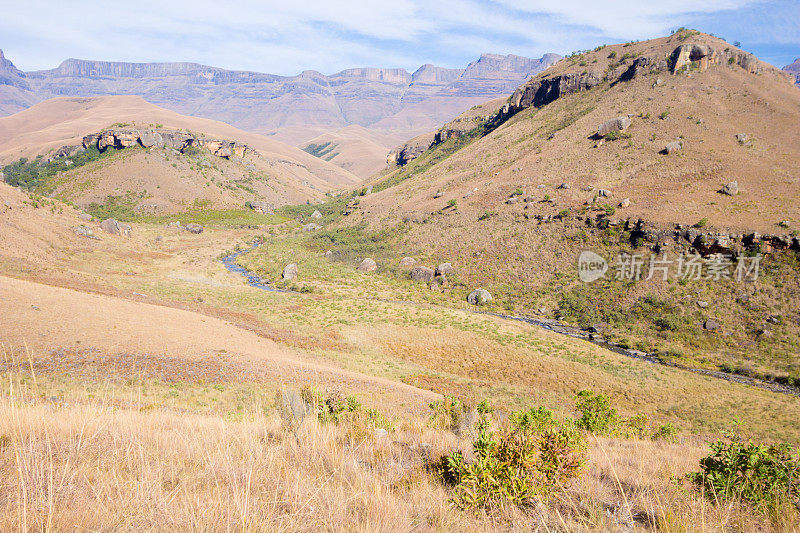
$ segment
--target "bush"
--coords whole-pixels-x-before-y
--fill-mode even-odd
[[[620,423],[616,409],[611,406],[609,397],[604,394],[597,394],[589,390],[581,390],[576,395],[576,410],[580,412],[581,416],[576,422],[577,426],[590,432],[596,434],[607,434],[612,433],[614,428]]]
[[[776,511],[797,500],[800,495],[800,451],[786,444],[772,445],[756,444],[751,441],[744,442],[738,438],[730,440],[721,439],[709,445],[713,453],[700,460],[701,472],[690,473],[688,477],[711,498],[719,499],[748,501],[761,511]]]
[[[496,431],[491,429],[488,413],[482,412],[477,425],[478,436],[473,442],[474,461],[468,462],[459,450],[441,458],[435,467],[443,480],[454,487],[453,503],[463,509],[483,508],[488,510],[501,509],[510,504],[523,506],[531,503],[534,498],[540,498],[564,489],[566,484],[581,473],[585,459],[585,439],[570,425],[559,426],[550,422],[552,416],[549,411],[540,409],[522,413],[513,413],[505,427]]]

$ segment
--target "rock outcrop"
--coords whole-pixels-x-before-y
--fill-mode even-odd
[[[242,158],[249,152],[255,152],[246,145],[237,142],[217,139],[211,139],[180,132],[149,129],[125,128],[111,128],[102,132],[85,135],[82,140],[82,148],[86,149],[93,145],[102,152],[110,148],[117,149],[122,149],[137,145],[147,148],[170,148],[184,153],[191,148],[204,149],[216,157],[229,158],[235,155]],[[79,147],[63,147],[60,151],[67,149],[75,149]]]
[[[100,223],[100,228],[105,232],[109,234],[115,235],[119,235],[129,237],[131,234],[132,230],[131,226],[127,224],[121,223],[114,219],[106,219]]]

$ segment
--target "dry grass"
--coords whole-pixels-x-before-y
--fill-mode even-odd
[[[305,417],[296,431],[289,431],[270,403],[256,398],[235,421],[213,413],[200,413],[178,407],[154,409],[131,391],[125,406],[110,400],[111,394],[88,395],[75,388],[70,403],[46,400],[37,393],[37,381],[48,377],[8,373],[0,405],[0,530],[42,531],[127,529],[169,531],[181,530],[290,531],[348,530],[382,531],[441,530],[477,531],[498,530],[580,531],[643,530],[684,531],[795,531],[796,514],[769,519],[732,504],[715,504],[696,493],[682,480],[685,473],[694,470],[706,447],[695,438],[676,443],[598,438],[591,439],[586,474],[558,497],[524,509],[514,508],[492,515],[459,511],[449,503],[450,491],[423,468],[427,461],[455,448],[469,451],[469,435],[430,428],[425,417],[395,411],[395,428],[383,439],[364,423],[321,424],[315,417]]]

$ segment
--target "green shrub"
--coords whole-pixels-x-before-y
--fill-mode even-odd
[[[435,466],[440,478],[454,487],[453,503],[463,509],[501,509],[510,504],[524,506],[530,504],[536,498],[541,498],[563,489],[570,480],[580,475],[585,461],[585,439],[570,425],[558,426],[549,422],[543,424],[537,423],[552,417],[547,410],[533,410],[525,414],[514,413],[502,429],[492,430],[488,415],[482,413],[477,424],[478,436],[473,442],[474,459],[468,463],[459,450],[441,458]]]
[[[700,472],[689,473],[689,478],[711,498],[718,499],[747,501],[762,511],[775,511],[796,501],[800,495],[800,450],[785,444],[771,445],[757,444],[750,441],[745,442],[736,437],[730,440],[721,439],[709,445],[713,453],[700,460]]]
[[[708,223],[708,218],[705,217],[701,219],[695,224],[696,229],[697,228],[701,228],[705,227]]]
[[[653,440],[657,440],[674,441],[677,434],[679,430],[671,423],[667,423],[662,425],[653,433],[652,438]]]
[[[616,409],[611,406],[609,397],[604,394],[597,394],[589,390],[582,390],[577,393],[575,397],[576,401],[576,410],[580,412],[580,416],[576,422],[577,427],[584,429],[595,434],[611,434],[619,423],[619,419]]]

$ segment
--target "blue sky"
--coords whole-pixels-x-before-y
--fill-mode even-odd
[[[291,75],[307,69],[330,73],[356,66],[402,67],[412,71],[424,63],[461,68],[484,52],[537,57],[547,52],[566,53],[603,44],[663,36],[677,26],[687,26],[718,35],[731,42],[740,40],[743,48],[780,67],[800,56],[800,0],[659,0],[497,0],[489,1],[455,0],[330,1],[216,0],[119,2],[31,0],[24,2],[0,1],[9,4],[0,10],[0,48],[21,70],[50,69],[68,57],[124,61],[192,61],[221,67]]]

